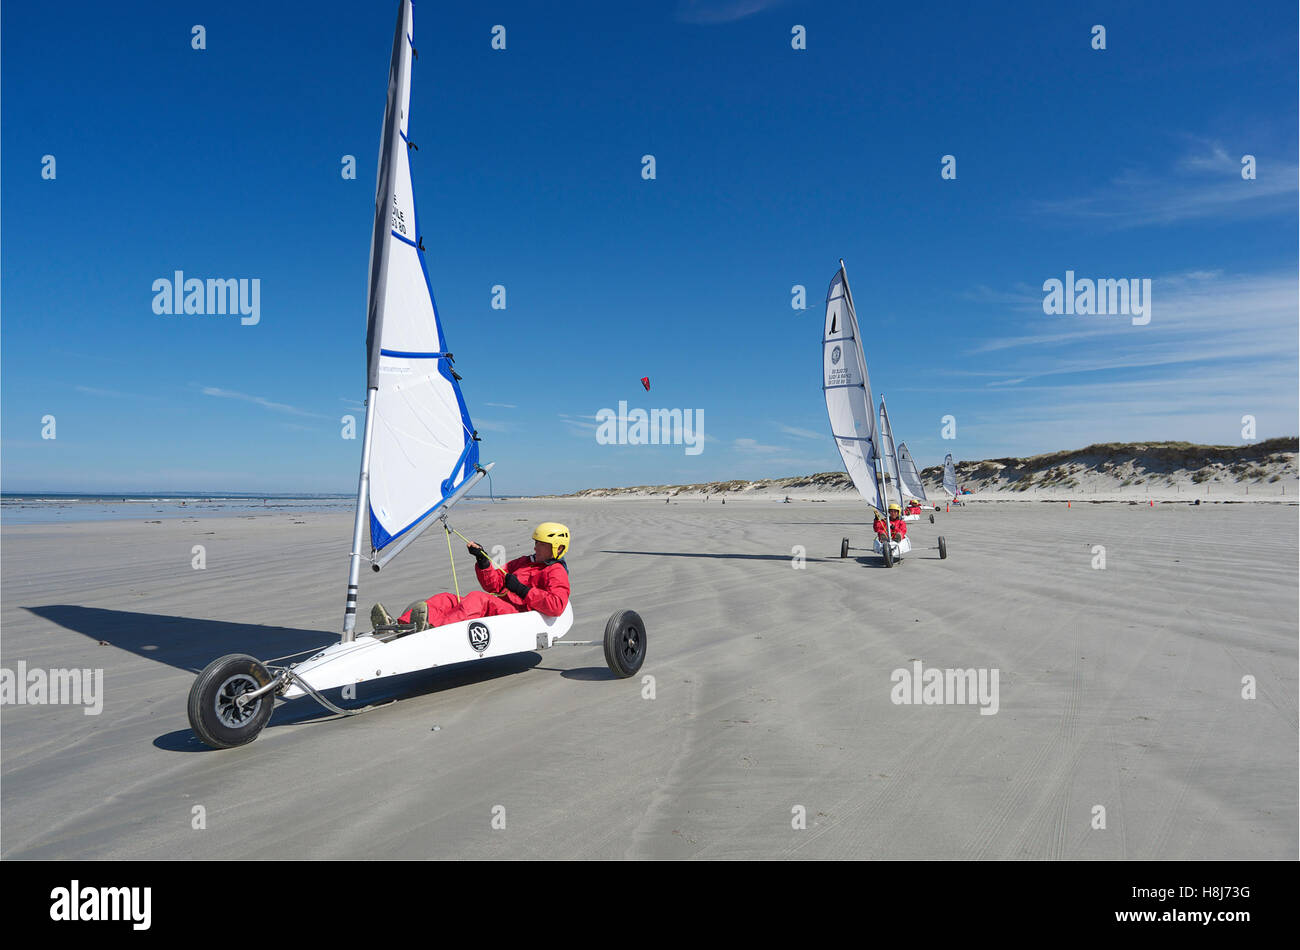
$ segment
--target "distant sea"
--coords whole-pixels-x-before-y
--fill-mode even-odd
[[[183,517],[286,512],[352,512],[355,506],[356,494],[289,494],[269,495],[233,492],[215,493],[196,492],[88,493],[53,492],[0,492],[0,522],[10,525],[148,518]],[[466,500],[487,501],[487,496],[472,495]],[[496,496],[500,501],[508,496]]]

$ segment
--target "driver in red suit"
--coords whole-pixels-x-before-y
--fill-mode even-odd
[[[889,523],[890,534],[893,541],[901,541],[906,535],[906,525],[902,518],[900,506],[896,504],[889,504]],[[885,540],[886,523],[883,517],[878,513],[874,521],[873,527],[879,541],[883,544]]]
[[[381,603],[371,609],[372,626],[412,625],[419,630],[486,616],[533,611],[549,616],[559,616],[568,604],[570,592],[567,566],[563,559],[569,548],[570,536],[566,526],[555,523],[542,523],[533,533],[534,553],[511,561],[502,569],[495,567],[481,545],[471,542],[466,548],[476,559],[476,576],[483,590],[470,592],[458,599],[453,593],[441,593],[413,604],[396,619],[391,617]]]

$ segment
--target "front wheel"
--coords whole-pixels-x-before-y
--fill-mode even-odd
[[[935,522],[935,517],[933,513],[931,513],[929,517],[929,522],[932,524],[936,523]]]
[[[643,664],[646,653],[646,634],[643,622],[637,613],[631,610],[622,610],[612,615],[608,620],[604,635],[604,650],[608,668],[622,679],[635,675]]]
[[[892,548],[892,544],[887,540],[882,543],[882,553],[885,565],[888,569],[893,567],[895,561]]]
[[[947,559],[947,550],[945,538],[941,535],[938,539],[938,546],[941,559]]]
[[[268,685],[272,678],[265,666],[252,656],[233,653],[213,661],[197,677],[189,693],[188,714],[191,726],[201,741],[214,748],[232,748],[253,741],[267,724],[272,713],[275,697],[269,692],[252,701],[241,704],[238,697]]]
[[[845,537],[842,540],[840,551],[840,558],[847,558],[849,550],[849,538]]]

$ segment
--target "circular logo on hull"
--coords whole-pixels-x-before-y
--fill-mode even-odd
[[[841,349],[838,345],[833,348],[831,356],[832,358],[832,365],[838,365],[841,355]]]
[[[476,621],[470,624],[467,631],[469,643],[474,650],[479,653],[483,653],[488,647],[490,643],[490,632],[488,628],[485,624]]]

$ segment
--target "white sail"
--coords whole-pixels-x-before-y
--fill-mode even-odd
[[[860,333],[842,260],[841,266],[828,288],[823,340],[824,393],[832,433],[848,474],[866,502],[879,510],[884,509],[876,473],[874,407]]]
[[[413,14],[410,0],[402,0],[395,33],[377,179],[375,224],[372,235],[367,337],[369,398],[374,400],[368,494],[371,547],[377,552],[408,531],[439,506],[474,473],[479,463],[476,437],[453,369],[425,268],[418,214],[414,197],[408,147],[408,124],[413,41]]]
[[[901,495],[903,490],[901,486],[897,452],[883,396],[880,405],[878,449],[885,478],[883,489],[886,504],[891,503],[897,496],[901,505],[903,501]]]
[[[944,491],[953,498],[957,498],[958,490],[955,471],[951,453],[945,456],[942,484]]]
[[[924,502],[928,501],[920,474],[915,462],[905,443],[901,441],[898,445],[898,457],[900,481],[905,492],[913,499]]]

